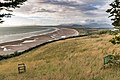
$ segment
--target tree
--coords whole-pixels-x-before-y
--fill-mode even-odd
[[[11,12],[13,11],[9,9],[13,8],[15,9],[16,8],[20,8],[20,5],[23,5],[23,1],[24,2],[28,0],[5,0],[2,2],[0,2],[0,12],[3,10],[5,10],[9,12]],[[1,23],[5,22],[1,19],[4,17],[11,17],[12,14],[8,13],[1,13],[0,16],[0,23]]]
[[[113,8],[107,9],[107,11],[105,12],[110,13],[110,16],[108,16],[113,18],[111,20],[114,22],[111,24],[117,28],[120,28],[120,0],[114,0],[114,2],[113,2],[109,5]]]

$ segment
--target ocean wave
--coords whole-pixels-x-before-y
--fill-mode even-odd
[[[51,32],[53,32],[57,30],[58,30],[58,28],[50,27],[44,27],[47,28],[39,31],[28,32],[26,33],[12,34],[0,36],[0,43],[11,42],[12,41],[21,40],[27,38],[33,37],[34,36],[47,34]],[[42,28],[43,28],[43,27],[42,26]]]

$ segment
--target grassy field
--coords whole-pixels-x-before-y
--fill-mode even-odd
[[[120,51],[120,45],[114,45],[109,42],[109,41],[112,37],[112,35],[105,34],[103,35],[95,35],[83,37],[68,39],[55,42],[49,44],[35,49],[29,52],[17,57],[5,60],[0,61],[0,80],[120,80],[120,68],[116,67],[109,68],[105,69],[102,69],[103,65],[103,57],[108,54],[114,54],[111,52],[116,51],[114,52],[119,53]],[[27,67],[27,69],[26,73],[18,74],[18,70],[17,70],[19,62],[20,63],[25,63]]]

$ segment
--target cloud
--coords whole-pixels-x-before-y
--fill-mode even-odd
[[[44,25],[49,24],[47,25],[52,24],[57,24],[72,23],[83,24],[81,23],[86,23],[90,22],[89,23],[93,21],[102,23],[105,22],[110,22],[108,18],[107,19],[108,14],[105,11],[108,6],[110,6],[107,4],[111,3],[112,0],[27,0],[29,1],[25,2],[25,5],[18,9],[15,9],[13,13],[14,14],[16,15],[16,18],[14,18],[14,19],[19,18],[17,20],[25,21],[25,20],[34,21],[34,23],[39,24],[46,24]],[[23,25],[24,23],[23,21],[23,23],[21,22]],[[13,20],[13,19],[12,17],[11,20]],[[17,22],[14,23],[17,24]],[[33,24],[32,22],[31,24]],[[23,18],[20,18],[21,17]],[[23,19],[24,17],[24,20]]]
[[[83,1],[79,0],[33,0],[35,1],[31,0],[28,0],[27,4],[24,5],[26,6],[19,8],[21,9],[14,10],[16,11],[24,13],[24,12],[29,13],[32,11],[33,12],[46,12],[51,13],[56,12],[60,13],[59,12],[61,13],[63,10],[63,14],[65,11],[86,11],[97,10],[97,8],[96,7],[91,5],[90,3],[91,1],[86,0],[88,1],[85,1],[81,0]]]
[[[88,13],[90,12],[91,15],[92,13],[91,14],[92,10],[94,12],[100,10],[101,6],[102,8],[104,7],[105,10],[107,8],[103,6],[106,5],[105,4],[111,1],[109,0],[91,0],[93,1],[89,0],[28,0],[27,4],[24,4],[26,5],[20,8],[22,9],[17,9],[16,11],[24,13],[24,12],[28,14],[28,13],[32,13],[33,14],[32,12],[36,13],[41,12],[39,13],[43,12],[54,13],[56,12],[61,14],[61,13],[76,12],[82,13],[88,15],[89,15]],[[94,16],[94,13],[93,14]]]
[[[60,0],[47,0],[43,2],[40,3],[48,4],[57,5],[57,6],[66,7],[72,7],[77,10],[83,10],[81,11],[89,10],[93,10],[98,9],[90,4],[85,4],[85,2],[81,1],[74,1]]]

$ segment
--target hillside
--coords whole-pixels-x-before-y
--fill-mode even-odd
[[[119,68],[118,67],[114,67],[106,69],[102,69],[103,65],[103,59],[104,55],[108,54],[112,54],[113,50],[114,50],[119,53],[120,51],[119,46],[120,48],[120,45],[114,45],[109,42],[109,40],[113,37],[110,35],[106,34],[104,35],[95,35],[83,37],[81,37],[69,39],[59,41],[48,44],[49,45],[42,46],[33,50],[18,57],[13,58],[5,60],[0,61],[0,80],[119,80],[120,78],[119,74],[120,74]],[[25,63],[27,67],[27,69],[26,73],[18,74],[17,67],[19,63]]]

